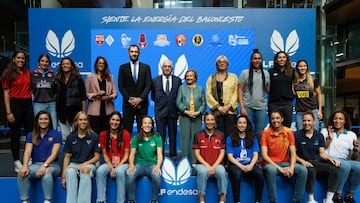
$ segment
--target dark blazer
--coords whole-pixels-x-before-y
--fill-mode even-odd
[[[139,62],[139,66],[138,79],[136,84],[134,81],[132,75],[131,69],[130,62],[128,63],[122,64],[119,69],[118,80],[118,87],[123,97],[123,106],[126,107],[131,106],[128,101],[130,96],[131,97],[140,97],[142,100],[141,105],[146,106],[148,106],[148,95],[150,91],[151,87],[151,73],[149,65]]]
[[[169,114],[171,118],[177,118],[177,113],[176,100],[178,89],[181,85],[181,80],[179,77],[175,76],[172,75],[172,87],[169,96],[167,95],[163,89],[162,75],[159,76],[153,79],[151,97],[154,102],[155,107],[154,111],[155,117],[155,119],[166,118]]]

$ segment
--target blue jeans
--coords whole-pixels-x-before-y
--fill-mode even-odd
[[[302,201],[303,196],[306,184],[307,176],[307,168],[299,164],[296,164],[294,170],[295,176],[296,174],[296,179],[294,188],[293,201]],[[277,197],[276,192],[276,176],[280,174],[281,174],[274,166],[270,164],[265,164],[263,168],[265,172],[265,176],[267,181],[268,189],[268,197],[270,201],[276,201]],[[277,164],[282,167],[287,167],[291,164],[284,162],[278,162]]]
[[[349,192],[355,193],[359,184],[360,184],[360,162],[352,160],[345,160],[343,159],[339,161],[341,161],[341,165],[339,166],[338,179],[338,184],[336,192],[338,193],[342,193],[343,188],[346,182],[350,183],[349,184]]]
[[[255,134],[259,142],[260,140],[260,136],[262,131],[265,127],[266,111],[265,109],[259,109],[259,110],[247,107],[245,107],[248,115],[248,117],[253,125]]]
[[[209,176],[208,170],[204,165],[200,164],[196,164],[195,167],[195,169],[197,173],[197,186],[198,192],[205,195],[206,188],[207,186],[207,182],[210,175]],[[227,189],[227,174],[225,169],[223,165],[218,165],[216,168],[215,175],[216,181],[217,179],[218,194],[226,193]]]
[[[40,168],[43,164],[43,162],[34,162],[29,166],[30,172],[25,178],[18,178],[17,183],[18,183],[18,187],[21,200],[25,200],[29,199],[30,180],[34,180],[41,179],[44,196],[44,199],[52,200],[53,188],[53,178],[57,176],[59,176],[61,170],[59,165],[56,163],[52,163],[47,167],[51,168],[51,172],[47,173],[45,173],[45,175],[40,178],[36,178],[36,173]]]
[[[50,113],[53,127],[53,129],[57,130],[57,118],[56,105],[56,101],[52,101],[54,102],[40,103],[34,102],[34,108],[33,106],[34,115],[35,117],[38,112],[44,110],[48,111]]]
[[[107,179],[109,175],[110,171],[110,168],[107,164],[103,164],[97,169],[96,174],[97,195],[97,202],[104,201],[106,201],[106,191]],[[126,198],[125,195],[126,195],[125,190],[126,184],[125,179],[126,181],[126,171],[128,168],[128,164],[123,164],[123,165],[116,167],[115,172],[116,176],[117,194],[117,203],[124,203]]]
[[[131,200],[136,200],[135,198],[136,184],[136,179],[141,177],[146,176],[151,179],[152,183],[152,200],[158,201],[158,193],[160,192],[161,182],[161,174],[156,175],[152,173],[153,169],[156,165],[144,165],[136,164],[135,166],[136,170],[134,174],[127,174],[126,179],[126,186],[128,194],[128,199]]]
[[[302,118],[302,117],[304,113],[305,112],[296,112],[296,120],[297,130],[299,130],[303,129]],[[318,109],[316,109],[312,110],[312,111],[314,115],[315,121],[314,128],[315,130],[319,130],[319,124],[318,113]]]
[[[77,168],[80,164],[78,163],[72,163],[72,161],[66,169],[66,191],[67,189],[66,203],[90,203],[91,201],[92,183],[91,179],[94,175],[95,169],[96,171],[96,166],[93,164],[89,164],[85,167],[91,168],[91,172],[88,174],[84,174],[79,172]],[[80,177],[80,182],[79,180]],[[82,195],[77,195],[80,194]]]

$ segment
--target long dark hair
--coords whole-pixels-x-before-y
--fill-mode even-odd
[[[286,61],[285,68],[284,66],[285,70],[285,75],[286,75],[291,78],[293,78],[294,74],[294,71],[291,65],[291,63],[290,56],[284,51],[280,51],[276,53],[274,57],[274,67],[279,68],[280,68],[279,63],[278,65],[277,59],[278,55],[283,54],[285,54],[287,60]]]
[[[111,118],[115,115],[116,115],[120,118],[120,122],[119,127],[117,130],[117,147],[120,152],[122,140],[123,134],[122,121],[122,117],[120,113],[121,112],[115,111],[111,113],[109,119],[109,123],[110,123]],[[112,145],[111,137],[110,133],[111,129],[110,124],[109,124],[106,136],[106,151],[108,151]]]
[[[328,122],[328,126],[332,126],[335,130],[334,124],[333,126],[333,121],[335,114],[340,113],[344,115],[345,122],[344,127],[347,130],[352,130],[352,123],[349,115],[344,111],[338,110],[340,111],[336,111],[329,117]]]
[[[72,77],[76,78],[81,77],[80,73],[75,63],[72,59],[68,57],[64,57],[64,59],[63,57],[59,66],[58,73],[57,71],[56,77],[57,79],[63,82],[65,82],[65,73],[62,68],[62,64],[64,60],[69,60],[71,64],[72,68],[72,70],[70,72],[70,78]]]
[[[98,73],[99,71],[97,67],[97,64],[100,59],[102,59],[104,62],[104,69],[101,76],[103,80],[104,79],[105,79],[109,81],[110,79],[109,68],[108,63],[105,57],[101,56],[98,56],[95,61],[94,65],[94,69],[95,73]]]
[[[40,110],[36,115],[34,121],[34,127],[32,133],[32,141],[33,145],[39,145],[40,128],[39,123],[39,119],[40,115],[45,114],[48,116],[49,120],[49,124],[48,128],[51,129],[53,129],[52,121],[51,116],[49,112],[44,110]]]
[[[231,134],[230,134],[233,148],[234,147],[236,147],[240,146],[240,139],[239,134],[240,132],[238,128],[237,127],[237,123],[240,118],[245,118],[246,120],[247,126],[245,130],[245,146],[246,148],[250,148],[253,144],[254,142],[255,134],[253,133],[252,126],[251,122],[248,117],[244,115],[240,115],[235,119],[235,123],[232,130]]]
[[[152,118],[153,117],[151,117],[147,115],[146,115],[142,117],[141,120],[141,124],[142,126],[142,122],[145,118],[149,118],[151,120],[152,124],[152,130],[148,133],[144,132],[142,128],[140,128],[138,135],[137,135],[139,143],[140,142],[142,142],[145,136],[145,135],[150,134],[150,136],[155,135],[159,135],[159,133],[153,131],[154,127],[154,122]]]
[[[253,79],[253,73],[254,67],[251,61],[255,54],[259,54],[261,58],[262,61],[262,55],[259,51],[259,49],[254,49],[252,55],[251,53],[250,62],[249,77],[248,82],[249,80],[248,84],[250,93],[250,95],[252,95]],[[264,92],[265,95],[265,76],[263,68],[263,64],[261,62],[260,71],[261,69],[262,79],[262,85]]]
[[[25,52],[21,51],[18,51],[14,52],[10,61],[7,66],[2,75],[2,79],[8,78],[10,82],[15,81],[19,73],[19,67],[17,67],[14,61],[17,55],[21,53],[24,54],[26,60],[26,56]],[[24,69],[25,67],[25,63],[23,67]]]

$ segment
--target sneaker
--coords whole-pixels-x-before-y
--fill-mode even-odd
[[[51,200],[46,199],[45,198],[44,203],[51,203]]]
[[[352,196],[349,196],[345,198],[344,201],[346,203],[356,203]]]
[[[18,173],[19,171],[22,167],[22,162],[21,164],[20,160],[16,160],[15,162],[14,160],[15,172]]]
[[[334,197],[333,202],[336,203],[343,203],[342,197]]]
[[[318,203],[318,202],[314,200],[311,200],[306,203]]]
[[[331,200],[327,199],[323,199],[323,203],[334,203],[333,200],[329,199]]]

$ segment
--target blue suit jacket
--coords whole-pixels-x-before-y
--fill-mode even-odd
[[[154,78],[152,82],[152,86],[151,97],[154,102],[155,107],[154,109],[155,119],[165,118],[169,115],[172,118],[177,118],[177,113],[176,100],[178,89],[181,85],[181,80],[179,77],[175,76],[172,75],[172,88],[171,88],[169,96],[167,95],[163,89],[162,75],[158,76],[158,77]]]

